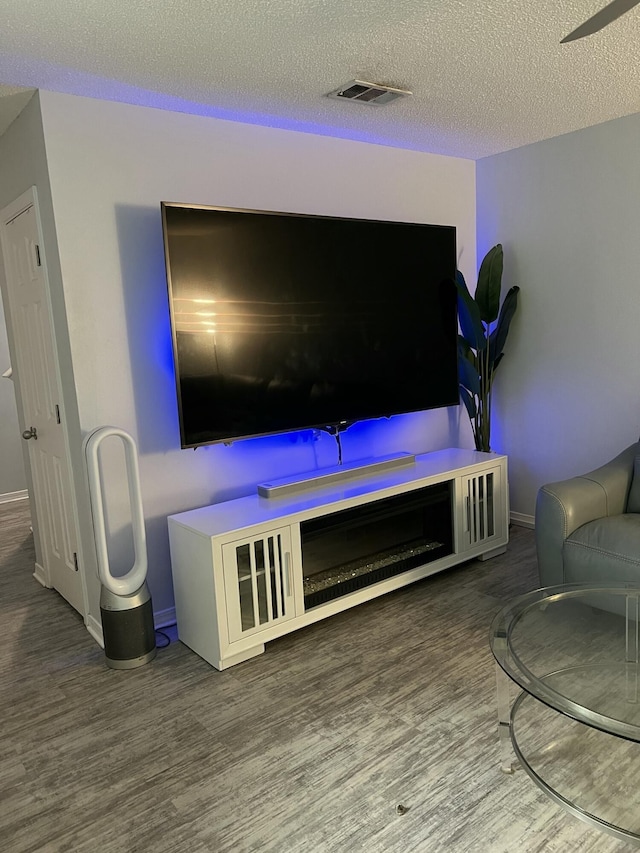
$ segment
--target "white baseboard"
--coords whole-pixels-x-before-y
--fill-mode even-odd
[[[52,587],[49,573],[44,567],[35,562],[33,576],[43,587],[48,588]]]
[[[104,648],[104,642],[102,624],[92,616],[90,615],[86,617],[85,624],[87,630],[96,641],[100,647]]]
[[[175,607],[171,607],[162,611],[154,611],[154,624],[156,629],[175,625],[177,621]]]
[[[15,501],[26,500],[29,496],[27,490],[19,490],[21,491],[7,492],[9,493],[0,494],[0,504],[7,503]]]
[[[510,512],[510,518],[511,522],[515,525],[533,529],[535,528],[535,518],[533,515],[529,515],[515,512]]]

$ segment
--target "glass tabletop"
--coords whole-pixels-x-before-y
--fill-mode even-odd
[[[540,589],[512,600],[494,617],[490,634],[491,649],[498,663],[511,679],[529,694],[569,717],[606,732],[640,743],[640,690],[639,639],[640,589],[627,584],[600,586],[576,584]]]

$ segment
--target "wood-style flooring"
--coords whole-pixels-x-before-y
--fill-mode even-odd
[[[533,531],[513,526],[508,554],[485,562],[473,561],[333,617],[267,645],[266,654],[220,674],[175,639],[151,664],[129,672],[110,670],[77,614],[54,592],[40,587],[32,577],[34,556],[27,501],[0,505],[0,852],[5,853],[131,853],[142,850],[157,853],[341,853],[440,853],[538,853],[615,853],[632,848],[562,812],[520,770],[510,777],[499,771],[494,666],[488,643],[488,625],[502,602],[537,585]]]

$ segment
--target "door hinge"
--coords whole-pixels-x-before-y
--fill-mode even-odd
[[[60,410],[58,404],[56,404],[55,407],[55,412],[56,416],[57,424],[61,424]]]
[[[35,247],[37,266],[40,267],[41,265],[41,259],[39,245],[35,243]]]
[[[78,556],[76,552],[74,552],[73,555],[74,566],[74,570],[77,572],[79,571],[78,560]]]

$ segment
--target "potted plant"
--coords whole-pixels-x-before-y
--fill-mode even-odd
[[[491,394],[495,372],[503,357],[503,351],[512,318],[516,310],[519,287],[511,286],[500,308],[501,289],[503,266],[503,250],[501,244],[496,244],[485,256],[480,267],[475,294],[471,296],[461,271],[456,271],[456,281],[460,330],[458,341],[460,395],[470,417],[476,450],[490,452],[491,404]]]

